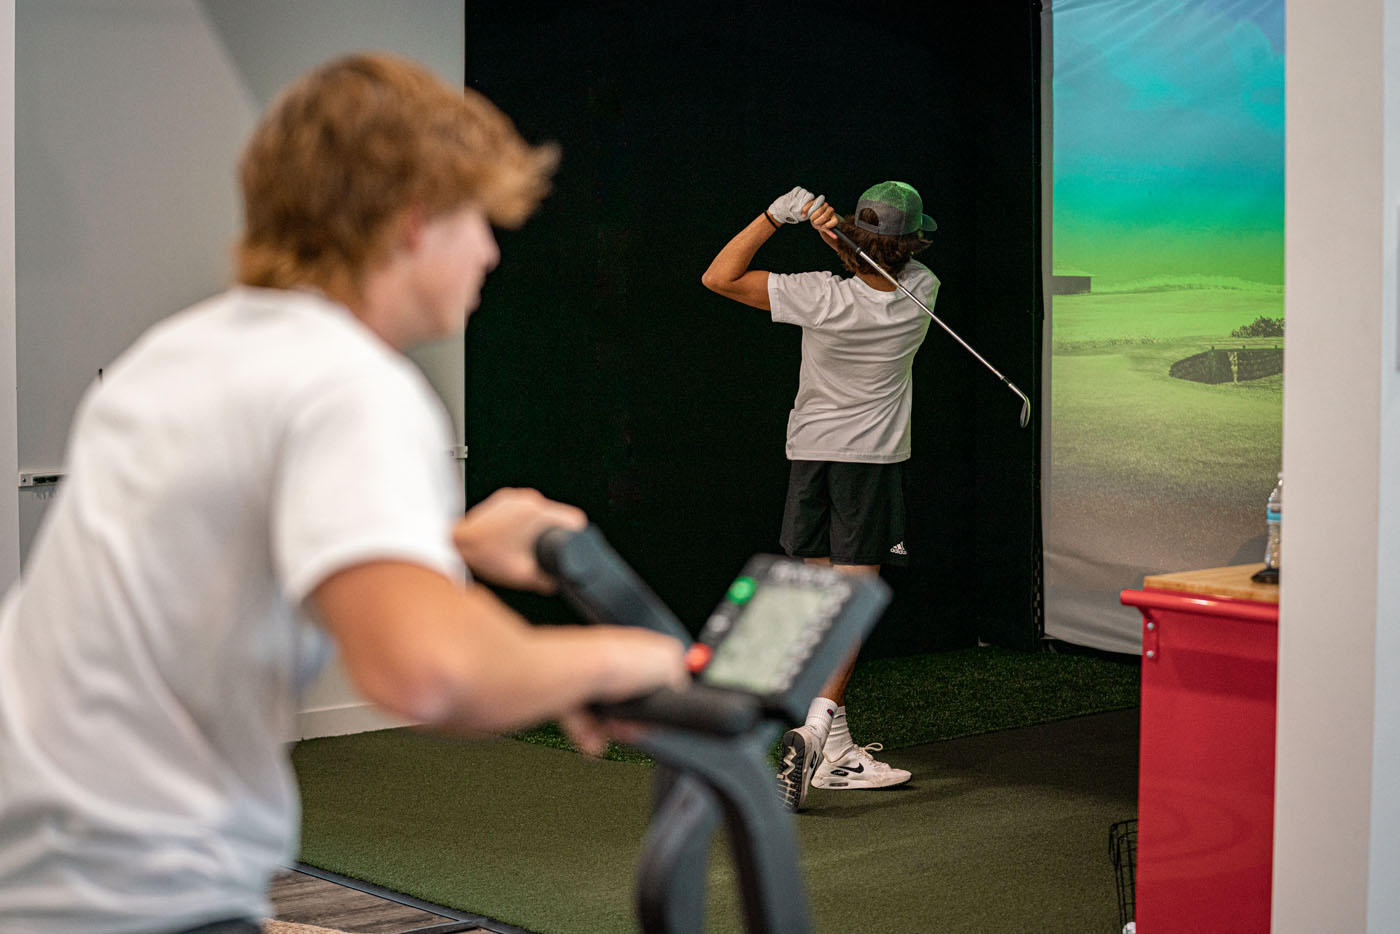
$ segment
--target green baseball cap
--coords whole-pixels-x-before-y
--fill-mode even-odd
[[[918,192],[909,184],[897,181],[885,181],[872,186],[860,196],[853,221],[858,228],[881,235],[898,236],[922,232],[931,232],[937,229],[937,223],[923,212],[922,200]],[[862,221],[859,216],[864,208],[872,209],[878,217],[878,222],[873,224]]]

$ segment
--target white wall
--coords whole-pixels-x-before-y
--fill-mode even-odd
[[[1380,414],[1380,451],[1377,520],[1378,524],[1376,626],[1370,836],[1367,901],[1368,932],[1400,931],[1400,775],[1400,0],[1383,0],[1383,15],[1383,181],[1381,208],[1380,262],[1382,283],[1379,376]]]
[[[0,202],[0,217],[13,218],[18,246],[8,251],[0,229],[0,264],[14,255],[14,275],[0,265],[0,376],[13,395],[0,391],[0,465],[14,483],[17,471],[61,468],[69,423],[81,392],[136,336],[160,318],[223,288],[230,280],[230,252],[239,224],[235,166],[243,141],[277,90],[314,65],[354,49],[384,49],[414,57],[456,84],[465,73],[465,14],[462,0],[298,0],[10,0],[0,13],[14,10],[14,92],[0,95],[15,114],[2,125],[15,134],[13,150],[0,143],[0,198],[16,197],[13,213]],[[338,671],[331,671],[308,698],[303,733],[338,732],[382,725],[349,689]],[[427,348],[415,356],[446,402],[463,439],[464,365],[461,339]],[[5,547],[21,556],[43,516],[48,490],[25,490],[0,513]],[[3,185],[9,152],[14,151],[15,186]]]
[[[1400,811],[1396,800],[1400,771],[1400,590],[1400,383],[1395,281],[1400,211],[1400,154],[1397,150],[1397,22],[1400,0],[1289,0],[1287,66],[1286,296],[1288,329],[1284,395],[1285,551],[1281,598],[1273,931],[1400,932]]]
[[[82,391],[113,358],[154,321],[223,287],[229,279],[229,254],[239,223],[234,169],[242,141],[279,88],[313,65],[354,48],[381,48],[410,54],[456,82],[464,75],[464,10],[460,0],[412,0],[390,5],[370,0],[125,0],[18,0],[15,107],[16,148],[18,453],[21,470],[60,469],[69,422]],[[452,411],[461,439],[464,385],[461,339],[417,355]],[[20,518],[22,554],[42,518],[45,490],[21,493]]]
[[[17,420],[15,330],[14,115],[14,70],[15,0],[3,0],[0,4],[0,489],[5,491],[0,497],[0,593],[18,577],[20,557],[18,495],[10,492],[9,483],[14,482],[18,471],[18,442],[14,426]]]

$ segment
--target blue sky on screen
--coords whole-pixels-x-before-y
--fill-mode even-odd
[[[1138,229],[1159,239],[1172,231],[1221,242],[1210,249],[1237,243],[1250,254],[1238,258],[1245,277],[1268,280],[1281,274],[1281,255],[1276,275],[1263,255],[1270,235],[1281,238],[1283,219],[1284,98],[1284,0],[1062,0],[1053,8],[1055,224],[1069,235],[1064,245],[1098,267],[1116,262],[1092,243]],[[1229,268],[1188,270],[1224,274]],[[1228,266],[1232,259],[1222,255],[1216,265]]]

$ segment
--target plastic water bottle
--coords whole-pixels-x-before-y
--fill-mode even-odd
[[[1268,498],[1266,507],[1267,539],[1265,558],[1265,568],[1277,571],[1280,566],[1281,540],[1281,520],[1283,489],[1283,475],[1280,471],[1277,483]]]

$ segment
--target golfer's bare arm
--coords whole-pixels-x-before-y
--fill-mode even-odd
[[[624,699],[661,686],[685,683],[679,642],[646,630],[612,627],[532,627],[480,584],[463,585],[425,566],[399,561],[371,561],[334,573],[315,589],[310,599],[317,615],[337,643],[350,680],[367,699],[401,718],[450,732],[496,732],[514,729],[575,711],[590,701]]]
[[[710,290],[756,308],[771,310],[768,291],[769,272],[749,268],[757,251],[777,229],[764,213],[753,220],[720,251],[702,276],[702,284]],[[836,237],[828,231],[838,222],[835,212],[829,205],[824,204],[811,215],[810,222],[821,234],[824,242],[836,250]]]
[[[777,231],[774,225],[764,213],[759,215],[727,243],[716,256],[702,276],[702,284],[712,291],[755,308],[771,310],[768,291],[769,271],[749,269],[757,250]]]

